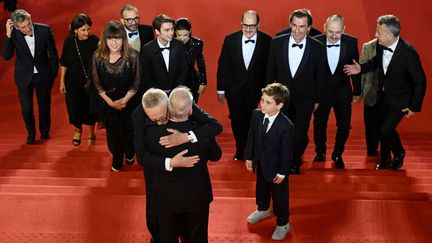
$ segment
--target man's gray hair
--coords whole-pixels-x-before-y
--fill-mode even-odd
[[[149,88],[144,94],[142,98],[142,104],[144,109],[148,108],[152,108],[156,107],[160,105],[168,106],[168,97],[166,93],[163,90],[155,88]]]
[[[25,21],[26,20],[31,18],[31,15],[26,11],[22,9],[16,9],[11,15],[11,19],[14,25],[14,26],[18,26],[16,25],[19,24]]]
[[[396,16],[392,15],[385,15],[378,17],[377,21],[378,23],[378,25],[385,25],[387,30],[395,37],[399,36],[401,28],[401,25],[399,20]]]
[[[170,93],[168,106],[171,117],[176,119],[183,120],[187,119],[189,116],[189,112],[191,111],[193,103],[193,96],[189,89],[190,88],[188,88],[184,86],[180,86],[174,89],[173,89],[171,93]]]

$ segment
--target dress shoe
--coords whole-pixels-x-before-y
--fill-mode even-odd
[[[314,159],[313,158],[313,162],[324,162],[325,160],[325,155],[324,153],[320,154],[322,153],[317,153]]]
[[[392,163],[390,167],[390,169],[395,170],[397,170],[402,167],[403,163],[403,162],[405,155],[403,152],[402,154],[398,156],[394,156],[393,159]]]
[[[385,159],[381,159],[376,165],[375,169],[378,170],[384,169],[388,168],[390,161],[391,160],[387,158]]]
[[[44,132],[46,133],[41,133],[41,138],[42,140],[46,140],[50,139],[50,136],[48,132]]]
[[[332,159],[335,163],[335,168],[340,169],[344,169],[345,167],[344,161],[343,160],[341,156],[332,156]]]
[[[26,140],[26,144],[35,144],[35,137],[33,136],[28,136]]]

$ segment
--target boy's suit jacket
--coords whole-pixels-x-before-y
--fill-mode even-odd
[[[259,165],[265,179],[269,182],[272,182],[277,173],[286,176],[289,174],[289,169],[291,158],[291,153],[294,137],[294,125],[281,111],[277,116],[267,133],[264,132],[263,126],[264,114],[258,109],[253,111],[246,152],[246,160],[253,160],[253,168]]]

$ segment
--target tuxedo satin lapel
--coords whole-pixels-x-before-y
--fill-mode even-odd
[[[33,58],[33,57],[30,50],[29,46],[28,46],[23,34],[18,30],[14,30],[20,33],[16,33],[16,39],[19,44],[19,45],[23,46],[29,56],[29,57]],[[35,45],[36,47],[36,43],[35,41]],[[36,40],[36,37],[35,38]]]
[[[342,63],[344,63],[343,61],[345,56],[346,56],[348,45],[347,47],[347,43],[348,42],[344,41],[343,35],[340,42],[341,46],[340,47],[340,52],[338,61],[338,65],[337,65],[335,73],[336,73],[337,70],[343,69]]]
[[[246,70],[246,67],[244,63],[242,48],[242,37],[243,35],[241,31],[237,36],[236,45],[237,45],[237,49],[239,60],[238,60],[241,65],[242,69],[245,70]]]
[[[169,55],[169,69],[168,73],[173,73],[175,66],[174,68],[176,58],[178,51],[178,46],[172,43],[171,41],[171,47]]]
[[[311,49],[311,41],[308,36],[307,38],[306,36],[306,44],[302,59],[297,70],[294,78],[295,78],[302,72],[305,67],[309,57]]]
[[[401,54],[403,46],[403,40],[400,38],[396,47],[393,54],[392,59],[391,59],[387,69],[386,75],[387,75],[391,72],[393,64],[394,62],[398,61]]]
[[[383,50],[380,46],[379,48],[379,43],[377,43],[376,52],[377,63],[379,72],[379,76],[382,77],[386,76],[384,75],[383,66]]]
[[[284,67],[285,65],[287,72],[288,70],[289,76],[291,79],[292,75],[290,68],[288,59],[289,53],[289,40],[291,36],[289,33],[285,39],[283,45],[283,59]]]
[[[153,47],[153,51],[155,54],[155,60],[162,68],[163,71],[164,69],[167,74],[168,72],[166,68],[165,62],[163,58],[162,53],[157,42],[158,41],[155,41]]]
[[[255,45],[254,51],[252,56],[251,59],[249,66],[249,69],[247,70],[251,70],[253,69],[257,54],[259,50],[261,41],[262,41],[262,38],[259,37],[263,37],[258,33],[260,32],[257,32],[257,39]]]

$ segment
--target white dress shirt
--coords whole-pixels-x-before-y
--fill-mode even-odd
[[[244,63],[247,71],[248,68],[253,55],[256,44],[257,36],[257,34],[256,34],[249,39],[247,38],[243,35],[242,38],[242,52]],[[254,42],[248,42],[246,45],[245,41],[247,40],[254,40]]]
[[[393,52],[387,50],[383,50],[383,55],[382,62],[384,74],[386,74],[387,70],[393,55],[396,47],[398,43],[399,39],[399,36],[396,41],[391,45],[387,48],[390,48]]]
[[[326,46],[327,50],[327,58],[330,70],[333,75],[337,67],[340,56],[340,48],[341,42],[339,39],[337,42],[333,44],[327,41]],[[329,47],[327,45],[338,45],[340,46],[335,46]]]
[[[306,36],[300,43],[296,43],[291,34],[290,39],[288,45],[288,60],[291,73],[292,77],[294,77],[299,66],[301,62],[306,46]],[[303,46],[301,49],[298,47],[292,47],[292,43],[293,45],[294,43],[299,44],[303,44]]]
[[[35,53],[35,41],[34,30],[31,36],[29,35],[25,35],[24,38],[30,50],[32,56],[34,57]],[[38,72],[35,66],[34,65],[34,69],[33,71],[35,74],[38,73]]]

